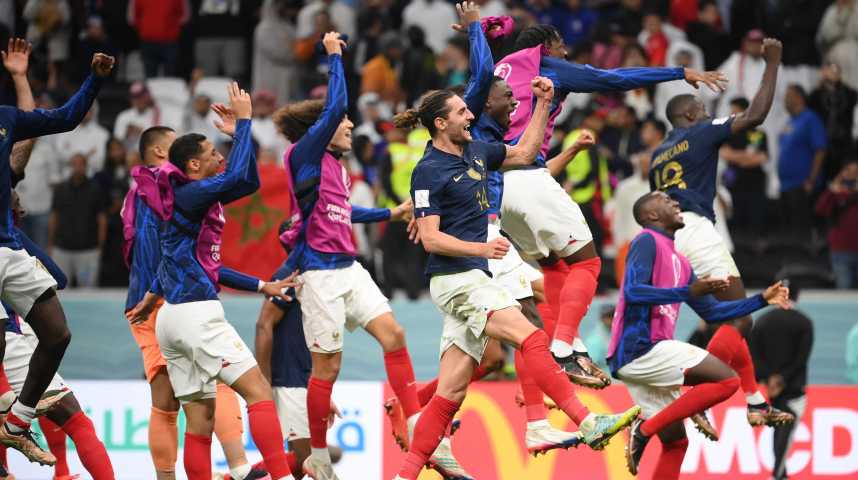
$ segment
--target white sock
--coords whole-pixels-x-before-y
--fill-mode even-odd
[[[241,465],[230,469],[230,473],[233,478],[237,480],[244,480],[248,476],[252,469],[251,465],[248,463]]]
[[[31,423],[35,417],[35,407],[24,406],[19,400],[12,405],[11,412],[19,419],[27,423]],[[8,430],[12,433],[19,433],[25,430],[8,422],[6,422]]]
[[[415,427],[420,415],[419,412],[406,419],[409,439],[409,443],[413,439],[414,431]]]
[[[550,427],[550,425],[547,419],[542,419],[538,420],[532,421],[527,422],[527,430],[534,429]]]
[[[329,451],[327,447],[323,448],[315,448],[311,447],[311,455],[316,458],[326,463],[327,464],[331,464],[331,460]]]
[[[550,349],[552,354],[559,358],[563,358],[572,355],[574,351],[572,345],[561,340],[553,339],[551,343]]]
[[[754,392],[756,393],[750,394],[746,394],[746,400],[748,404],[753,405],[757,405],[761,404],[766,403],[765,397],[758,391]]]
[[[587,353],[588,351],[587,347],[586,346],[580,338],[576,337],[573,341],[572,347],[574,351],[574,352]]]

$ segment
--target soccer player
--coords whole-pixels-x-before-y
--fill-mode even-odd
[[[386,298],[367,272],[355,259],[356,250],[352,232],[348,174],[337,158],[351,149],[353,124],[346,116],[348,101],[341,55],[345,44],[335,31],[324,35],[323,44],[328,55],[329,77],[326,101],[302,101],[287,105],[275,113],[274,120],[280,130],[294,145],[287,153],[289,170],[302,217],[302,226],[289,259],[290,266],[301,272],[302,287],[297,292],[303,315],[303,329],[312,360],[312,373],[307,386],[307,408],[311,441],[311,454],[304,463],[305,473],[318,480],[332,480],[338,478],[332,468],[326,441],[327,420],[332,389],[340,368],[345,331],[362,327],[379,342],[383,350],[388,380],[404,411],[409,432],[415,423],[420,409],[417,397],[413,368],[405,342],[404,329],[396,322]]]
[[[311,356],[304,337],[300,304],[296,300],[285,302],[278,298],[264,300],[256,326],[255,356],[263,374],[271,383],[282,433],[288,442],[290,462],[296,475],[300,475],[300,467],[311,453],[310,433],[307,414],[307,387],[311,371]],[[352,207],[351,217],[352,223],[368,223],[384,221],[400,221],[410,219],[412,207],[409,201],[392,209]],[[293,272],[287,260],[278,269],[271,278],[288,278]],[[337,463],[333,459],[341,455],[341,450],[329,445],[333,463]],[[332,402],[330,419],[339,413]],[[288,255],[291,249],[284,245]],[[295,292],[287,292],[291,297]],[[284,223],[280,232],[286,228]]]
[[[57,370],[71,337],[63,311],[55,292],[56,282],[49,274],[39,267],[33,257],[27,254],[13,232],[12,217],[10,209],[11,175],[10,155],[14,142],[71,130],[80,123],[94,100],[104,80],[111,73],[115,58],[96,52],[91,61],[92,73],[84,82],[79,91],[64,105],[58,109],[26,111],[11,106],[0,106],[0,212],[4,212],[0,217],[0,298],[12,307],[33,329],[39,341],[30,360],[28,373],[20,394],[0,430],[0,443],[20,451],[31,461],[42,463],[53,463],[52,456],[37,446],[30,432],[30,425],[35,415],[35,408]],[[10,40],[7,51],[3,52],[4,65],[13,75],[16,85],[26,80],[29,46],[24,40]],[[1,311],[0,319],[6,318],[6,312]]]
[[[782,50],[782,44],[774,39],[765,39],[762,46],[766,67],[760,86],[747,110],[731,117],[712,119],[708,116],[703,102],[691,95],[679,95],[670,100],[666,108],[666,115],[674,128],[663,143],[653,153],[650,171],[650,189],[663,191],[679,203],[685,227],[677,232],[676,249],[687,258],[698,275],[732,279],[727,290],[715,294],[720,300],[738,300],[746,296],[740,274],[722,238],[716,230],[713,208],[715,197],[718,156],[719,148],[734,134],[757,127],[764,121],[771,107],[775,91]],[[751,356],[744,336],[749,335],[752,319],[747,315],[741,315],[733,321],[723,324],[710,341],[707,350],[738,372],[748,405],[747,419],[751,425],[776,425],[793,421],[793,416],[770,406],[758,390]],[[714,430],[704,415],[694,417],[695,424],[710,438],[715,438]]]
[[[572,157],[563,154],[552,159],[545,158],[553,131],[553,119],[561,112],[563,99],[571,92],[596,92],[633,89],[661,82],[684,79],[693,85],[703,83],[713,89],[719,89],[723,76],[716,72],[701,72],[685,68],[626,68],[602,70],[565,61],[567,51],[557,30],[549,25],[536,25],[524,29],[515,40],[514,52],[497,62],[495,74],[507,81],[518,104],[505,137],[508,142],[515,143],[521,136],[530,118],[535,102],[529,88],[530,80],[539,74],[553,81],[557,93],[542,146],[535,163],[505,172],[501,227],[527,255],[538,260],[543,269],[546,295],[551,308],[545,310],[557,319],[545,319],[546,323],[556,324],[550,348],[555,358],[575,383],[593,388],[602,388],[610,382],[610,377],[599,369],[590,358],[577,330],[595,295],[601,266],[588,225],[580,209],[552,177],[549,171],[559,171]]]
[[[155,126],[145,130],[140,136],[139,149],[143,165],[132,169],[132,176],[136,181],[126,196],[122,211],[124,240],[123,251],[130,271],[128,292],[125,311],[130,311],[141,301],[156,276],[161,257],[160,234],[163,223],[152,206],[161,201],[155,192],[141,189],[141,185],[147,185],[145,176],[157,176],[165,165],[169,168],[169,150],[176,137],[175,131],[166,126]],[[156,317],[163,301],[159,301],[145,322],[130,325],[131,331],[141,351],[147,381],[150,385],[152,404],[150,415],[148,443],[158,480],[174,479],[178,445],[177,419],[179,407],[167,374],[167,367],[156,337]],[[223,383],[217,385],[215,432],[223,448],[232,478],[240,480],[252,480],[267,475],[264,471],[252,468],[246,458],[243,446],[241,413],[236,394]],[[235,122],[223,105],[216,105],[213,110],[222,117],[217,127],[230,136],[234,133]]]
[[[489,338],[494,338],[520,349],[526,368],[536,383],[580,427],[582,440],[592,448],[598,449],[636,417],[640,408],[634,407],[621,415],[593,415],[575,396],[572,385],[551,357],[546,333],[535,327],[523,316],[511,294],[490,276],[487,259],[502,259],[509,249],[509,242],[502,237],[487,242],[488,224],[487,171],[531,163],[537,151],[548,116],[553,90],[550,80],[538,77],[532,80],[532,93],[538,98],[531,122],[518,145],[510,147],[503,144],[473,141],[469,130],[475,118],[462,98],[447,90],[434,91],[424,95],[417,109],[410,109],[396,116],[394,122],[398,128],[414,127],[418,122],[429,130],[432,140],[412,175],[411,190],[420,239],[429,256],[427,267],[432,298],[444,315],[439,382],[436,394],[422,412],[416,426],[410,450],[397,478],[410,480],[415,479],[433,451],[463,400],[475,367],[479,363]]]
[[[166,362],[170,383],[188,419],[185,437],[184,466],[191,480],[211,480],[211,437],[214,427],[216,382],[220,381],[228,385],[247,401],[251,434],[263,457],[266,468],[273,479],[293,479],[286,458],[271,391],[248,348],[225,318],[222,305],[217,299],[217,283],[244,290],[259,291],[271,296],[283,296],[282,289],[295,284],[289,279],[277,282],[263,282],[220,265],[220,234],[224,225],[223,205],[253,193],[259,188],[259,178],[252,145],[250,118],[252,111],[249,94],[233,83],[229,86],[230,110],[235,119],[234,144],[225,171],[218,174],[223,165],[223,158],[210,141],[200,134],[187,134],[175,140],[169,150],[171,169],[168,175],[159,175],[161,216],[164,223],[160,238],[162,254],[156,277],[141,303],[126,314],[131,322],[140,323],[147,320],[160,297],[165,298],[156,321],[156,335]]]
[[[789,308],[788,290],[778,282],[760,294],[747,299],[719,302],[711,294],[728,288],[729,280],[709,278],[697,279],[687,259],[675,250],[673,237],[685,226],[678,203],[662,192],[651,192],[636,200],[633,211],[635,219],[644,229],[632,242],[628,255],[623,285],[613,321],[608,360],[612,374],[625,383],[632,397],[641,407],[644,420],[638,419],[633,424],[626,451],[628,470],[635,476],[647,442],[654,435],[659,435],[663,448],[653,478],[661,480],[678,479],[681,464],[688,444],[682,420],[729,398],[738,389],[739,381],[734,372],[723,362],[703,349],[672,339],[681,301],[686,302],[707,322],[720,322],[751,313],[768,305]],[[684,394],[680,395],[682,385],[694,386]]]

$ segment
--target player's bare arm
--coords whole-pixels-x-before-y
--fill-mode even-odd
[[[736,116],[731,126],[731,130],[735,133],[754,128],[763,123],[771,108],[776,88],[778,71],[781,61],[783,47],[779,40],[772,38],[767,38],[763,40],[762,52],[766,65],[762,80],[759,88],[746,111]]]

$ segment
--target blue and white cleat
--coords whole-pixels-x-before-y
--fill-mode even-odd
[[[444,438],[438,446],[433,454],[429,459],[428,466],[437,472],[446,480],[475,480],[464,469],[459,463],[453,455],[450,443],[448,438]]]
[[[567,449],[571,447],[576,447],[582,442],[580,432],[568,432],[553,428],[546,420],[535,426],[528,425],[526,433],[526,443],[529,453],[535,456],[546,453],[555,449]]]

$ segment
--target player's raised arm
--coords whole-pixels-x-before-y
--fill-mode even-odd
[[[463,98],[469,109],[478,119],[485,106],[492,84],[494,73],[494,64],[491,52],[480,22],[480,15],[479,6],[473,1],[458,3],[456,7],[460,18],[460,24],[454,25],[454,29],[461,32],[467,32],[470,44],[469,66],[470,76]]]
[[[782,55],[782,44],[778,39],[767,38],[763,40],[762,51],[766,64],[763,76],[759,87],[748,108],[742,113],[737,115],[732,122],[731,129],[734,133],[754,128],[763,123],[771,108],[776,88],[778,72]]]
[[[554,178],[564,171],[567,166],[575,157],[579,153],[589,148],[595,144],[595,134],[591,131],[584,128],[570,147],[553,157],[546,162],[546,167]]]
[[[507,155],[501,168],[510,168],[532,164],[543,143],[545,129],[550,115],[551,105],[554,93],[554,85],[550,79],[543,77],[535,77],[531,83],[532,92],[537,99],[531,119],[520,141],[516,145],[507,147]]]
[[[10,38],[7,46],[7,50],[2,52],[2,58],[5,69],[8,71],[13,81],[17,100],[17,106],[20,110],[27,111],[31,111],[36,108],[35,101],[27,77],[29,59],[32,49],[31,44],[24,39],[16,38]]]

